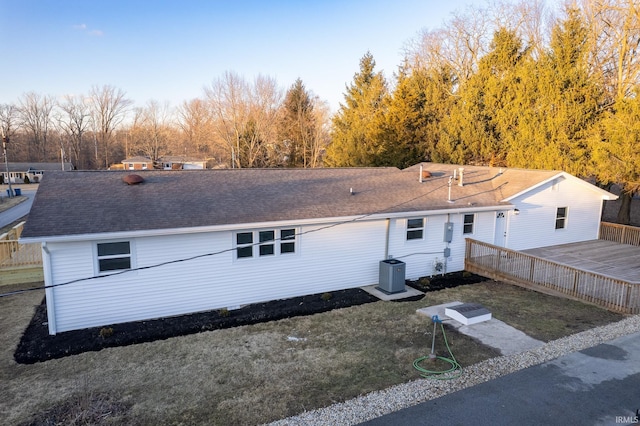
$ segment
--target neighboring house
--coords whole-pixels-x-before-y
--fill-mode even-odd
[[[123,183],[128,171],[51,173],[40,187],[21,238],[23,242],[42,242],[49,331],[53,334],[69,330],[225,308],[235,308],[245,304],[377,284],[380,261],[393,257],[405,262],[407,279],[464,269],[465,237],[518,249],[597,239],[603,201],[618,197],[564,172],[465,166],[463,173],[454,165],[424,163],[407,169],[387,168],[258,169],[139,172],[145,181],[134,186]]]
[[[194,158],[183,156],[165,156],[158,159],[158,163],[162,164],[162,170],[181,170],[202,169],[206,169],[206,160],[201,160]]]
[[[127,158],[121,161],[123,165],[125,170],[152,170],[154,167],[154,162],[150,158],[141,156],[137,156],[133,157]]]
[[[59,163],[61,162],[45,163],[12,162],[8,163],[9,176],[7,176],[7,172],[5,167],[1,167],[2,169],[3,182],[8,183],[8,177],[11,179],[11,183],[24,183],[25,177],[28,177],[30,183],[37,183],[41,181],[45,172],[54,171],[70,171],[74,169],[72,163]]]

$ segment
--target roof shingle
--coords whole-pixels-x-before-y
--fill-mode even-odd
[[[464,166],[464,186],[452,185],[452,203],[447,202],[449,177],[458,166],[429,163],[423,163],[433,176],[420,183],[418,165],[402,170],[394,168],[252,169],[235,169],[184,171],[135,171],[146,180],[140,185],[127,185],[121,179],[131,171],[100,171],[50,172],[40,186],[22,236],[26,238],[41,238],[72,235],[198,227],[355,216],[383,213],[415,212],[501,205],[504,199],[555,175],[560,172],[506,169],[502,173],[496,168]]]

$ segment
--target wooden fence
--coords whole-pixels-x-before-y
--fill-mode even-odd
[[[636,246],[640,246],[640,228],[636,227],[612,223],[606,222],[601,222],[599,235],[599,239],[609,241]]]
[[[640,313],[640,284],[636,284],[572,267],[512,250],[470,239],[466,239],[465,270],[493,279],[501,280],[548,293],[568,296],[572,298],[596,304],[614,311],[633,314]]]
[[[43,281],[41,245],[37,243],[27,244],[22,244],[18,242],[24,223],[24,221],[14,227],[7,233],[0,235],[0,285],[5,284],[13,284],[38,281]]]

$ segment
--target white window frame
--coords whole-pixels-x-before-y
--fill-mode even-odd
[[[426,232],[426,218],[422,217],[420,218],[408,218],[406,224],[406,231],[405,235],[406,241],[424,240]],[[410,225],[410,222],[419,220],[421,221],[421,226],[414,226]],[[420,232],[420,237],[415,237],[409,235],[416,232]]]
[[[284,228],[271,228],[255,230],[240,231],[233,233],[234,259],[237,260],[269,258],[294,255],[298,253],[299,247],[298,228],[282,227]],[[238,243],[238,236],[243,234],[251,234],[251,242],[243,243]],[[240,250],[244,249],[245,254],[250,247],[252,255],[247,255],[239,256]],[[271,237],[268,233],[273,233]],[[294,250],[289,251],[292,247]]]
[[[475,230],[475,214],[463,214],[463,225],[462,227],[463,231],[463,235],[473,235]],[[466,222],[466,218],[470,216],[471,218],[471,222]],[[467,226],[471,226],[471,230],[467,232]]]
[[[562,207],[557,207],[556,209],[555,226],[555,230],[562,230],[567,228],[568,212],[568,206],[564,206]],[[564,213],[561,217],[560,215],[560,210],[564,208]],[[561,226],[557,226],[560,224],[561,222]]]
[[[93,244],[94,256],[94,267],[96,275],[107,275],[122,271],[134,269],[136,268],[134,252],[135,254],[135,243],[131,240],[111,240],[107,241],[101,241]],[[98,246],[102,244],[125,243],[125,242],[129,244],[129,254],[122,253],[107,255],[100,255]],[[100,260],[111,259],[119,259],[121,258],[129,258],[129,268],[101,270],[100,265]]]

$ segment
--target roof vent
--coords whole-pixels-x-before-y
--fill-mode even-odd
[[[142,183],[144,180],[140,175],[134,174],[130,174],[128,175],[127,175],[122,178],[123,182],[124,182],[129,185],[134,185]]]

